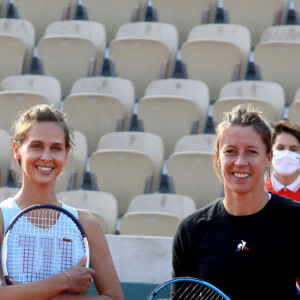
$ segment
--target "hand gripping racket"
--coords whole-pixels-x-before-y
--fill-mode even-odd
[[[79,262],[84,254],[87,256],[86,268],[89,266],[89,247],[87,237],[83,228],[76,217],[68,211],[60,207],[52,205],[33,205],[23,210],[13,219],[4,236],[2,250],[2,264],[3,274],[7,284],[11,284],[9,278],[21,283],[31,282],[44,279],[61,272],[74,266]]]
[[[214,300],[218,299],[230,300],[230,298],[217,288],[211,284],[201,280],[195,278],[185,277],[178,277],[164,283],[155,289],[148,298],[148,300]]]

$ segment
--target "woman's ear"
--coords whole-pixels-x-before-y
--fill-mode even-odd
[[[20,158],[19,148],[19,144],[15,141],[12,142],[13,155],[16,160],[19,160]]]
[[[269,154],[267,156],[267,164],[266,168],[270,168],[272,163],[273,154],[273,150],[271,150]]]
[[[67,147],[66,149],[66,153],[65,162],[64,164],[67,164],[68,163],[68,159],[70,148],[71,147]]]

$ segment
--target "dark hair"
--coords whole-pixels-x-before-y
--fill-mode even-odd
[[[67,123],[67,119],[65,114],[60,110],[56,108],[52,105],[41,104],[32,107],[25,112],[21,113],[14,123],[11,129],[11,141],[15,141],[21,146],[27,134],[32,127],[34,125],[41,122],[53,122],[59,125],[63,130],[65,134],[65,141],[66,149],[73,149],[74,143],[73,141],[74,137],[73,131]],[[18,178],[18,174],[13,174]],[[15,161],[13,158],[13,165],[14,165]]]
[[[288,121],[282,120],[274,124],[274,126],[272,134],[272,145],[274,145],[276,141],[277,136],[283,134],[283,133],[287,133],[293,135],[298,141],[300,144],[300,128],[298,125],[289,123]]]
[[[261,112],[252,105],[248,104],[241,104],[236,106],[229,112],[224,113],[224,118],[222,122],[216,126],[216,137],[214,157],[214,168],[219,178],[221,179],[217,162],[218,158],[219,148],[221,139],[226,129],[230,127],[235,125],[245,127],[250,126],[261,136],[262,140],[266,147],[266,154],[270,153],[272,148],[271,135],[271,128],[269,124],[264,117],[262,117]]]

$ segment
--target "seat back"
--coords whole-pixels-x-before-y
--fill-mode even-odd
[[[10,139],[8,131],[3,129],[0,129],[0,141],[1,145],[0,158],[0,186],[2,187],[6,185],[9,172],[10,164],[11,149],[10,144]]]
[[[37,47],[37,54],[42,63],[44,75],[56,77],[60,81],[62,88],[62,95],[63,97],[70,93],[71,88],[73,84],[77,79],[88,76],[88,74],[95,75],[94,70],[97,54],[97,49],[93,43],[86,38],[70,36],[48,36],[39,40]]]
[[[239,72],[242,61],[242,52],[235,44],[228,42],[217,40],[214,41],[210,40],[192,40],[184,43],[181,50],[181,60],[185,65],[186,71],[188,78],[203,81],[209,86],[210,100],[216,100],[222,86],[226,83],[232,81],[234,76],[238,77]]]
[[[246,74],[249,59],[251,48],[251,38],[250,33],[247,27],[239,25],[233,24],[227,24],[220,23],[216,24],[205,24],[196,26],[192,28],[188,36],[188,40],[218,40],[230,42],[236,45],[241,50],[242,56],[242,64],[240,74],[240,79],[244,78]]]
[[[137,109],[138,118],[142,128],[146,132],[154,133],[160,136],[164,142],[165,154],[165,159],[173,152],[175,144],[180,137],[193,133],[198,132],[198,126],[200,119],[200,111],[196,103],[188,98],[171,96],[146,96],[141,98],[138,104]]]
[[[35,44],[35,29],[33,25],[30,21],[18,19],[8,18],[3,18],[5,19],[0,19],[0,34],[8,34],[16,37],[22,40],[22,41],[26,47],[26,52],[24,62],[24,70],[23,70],[25,73],[29,71],[29,69]]]
[[[36,34],[36,42],[43,36],[47,26],[52,22],[74,17],[74,13],[71,17],[71,9],[73,13],[77,4],[77,0],[39,0],[14,0],[13,3],[17,9],[18,14],[18,18],[30,21],[34,26]]]
[[[259,98],[241,97],[227,97],[225,98],[220,98],[214,103],[213,108],[212,117],[215,124],[221,123],[224,117],[224,112],[228,112],[232,110],[236,105],[243,104],[251,104],[259,110],[262,111],[263,115],[269,123],[273,124],[282,118],[277,118],[276,114],[276,110],[272,103],[269,103],[267,100]]]
[[[88,158],[88,149],[87,140],[84,134],[80,132],[75,130],[74,133],[74,142],[75,146],[74,149],[69,151],[68,159],[68,163],[64,165],[63,170],[58,179],[56,183],[56,192],[78,189],[81,188],[85,173],[86,166]]]
[[[45,36],[70,36],[81,37],[89,39],[95,46],[97,50],[97,58],[95,74],[99,74],[102,66],[102,63],[106,46],[106,34],[104,26],[100,23],[91,21],[83,20],[66,20],[62,21],[57,21],[52,23],[48,25],[45,32]]]
[[[216,11],[217,1],[205,0],[200,1],[198,0],[188,0],[184,1],[178,0],[166,0],[162,1],[158,0],[152,0],[152,6],[156,11],[158,21],[161,22],[172,24],[178,29],[179,34],[179,38],[180,44],[187,40],[188,34],[191,29],[195,26],[202,23],[207,23],[211,20],[213,22]]]
[[[284,91],[281,85],[277,83],[273,82],[264,81],[258,80],[244,80],[242,81],[230,82],[224,85],[220,91],[219,98],[236,97],[243,97],[258,98],[263,99],[270,103],[275,108],[276,112],[276,119],[282,119],[284,114],[285,104],[285,96]]]
[[[157,190],[159,186],[161,172],[163,167],[164,157],[164,147],[162,139],[158,135],[146,132],[123,131],[125,132],[116,132],[105,134],[100,140],[98,144],[97,150],[111,149],[136,150],[144,152],[148,154],[151,158],[153,162],[154,166],[153,192]]]
[[[167,79],[154,80],[153,82],[149,83],[145,91],[145,96],[177,96],[187,98],[194,101],[197,105],[199,109],[200,113],[199,132],[203,132],[205,128],[207,118],[209,110],[210,101],[209,92],[207,85],[203,82],[197,80],[187,79],[182,79],[171,78]]]
[[[182,219],[192,213],[196,210],[196,205],[193,199],[187,196],[175,194],[157,193],[151,194],[144,194],[135,196],[130,202],[128,208],[128,212],[137,212],[141,211],[170,213],[175,215]]]
[[[223,0],[223,9],[227,11],[229,23],[242,25],[248,28],[251,34],[252,46],[255,46],[259,41],[261,35],[264,30],[269,27],[273,25],[277,25],[281,24],[281,17],[282,11],[287,10],[286,5],[283,0],[264,1],[256,0],[250,1],[244,0],[240,1],[228,0]]]
[[[24,66],[24,62],[26,54],[26,46],[23,41],[19,38],[13,35],[8,35],[0,34],[0,65],[1,65],[0,72],[0,81],[8,76],[22,74]]]
[[[57,194],[57,198],[67,204],[78,209],[86,210],[94,214],[98,219],[100,215],[101,216],[99,221],[102,223],[105,234],[114,234],[116,229],[118,214],[117,202],[114,196],[108,193],[98,191],[84,190],[76,190],[74,191],[67,191],[61,192]]]
[[[28,92],[22,92],[7,91],[3,92],[0,92],[0,107],[4,108],[6,109],[1,110],[0,115],[0,128],[4,129],[10,133],[11,127],[16,119],[19,115],[21,113],[27,110],[33,106],[40,104],[50,104],[49,100],[42,95],[38,93]]]
[[[120,223],[120,235],[129,235],[152,236],[169,236],[173,237],[179,224],[181,219],[175,215],[165,213],[153,212],[130,212],[132,213],[127,213],[121,218]]]
[[[119,213],[123,214],[127,211],[130,200],[135,196],[144,193],[146,189],[151,193],[152,185],[152,180],[154,172],[154,168],[153,163],[149,155],[141,151],[125,150],[99,150],[91,154],[90,165],[90,171],[92,175],[93,185],[93,189],[102,191],[113,194],[117,200],[118,204]]]
[[[175,146],[174,152],[193,151],[206,151],[210,153],[213,153],[214,147],[215,146],[216,134],[210,134],[205,133],[201,134],[197,134],[184,136],[178,140]]]
[[[196,203],[197,208],[200,208],[210,203],[223,194],[223,183],[220,182],[213,168],[213,155],[212,153],[197,151],[187,151],[183,152],[173,153],[169,158],[167,164],[167,170],[170,187],[175,193],[191,197]]]
[[[9,198],[9,197],[13,197],[19,192],[20,188],[16,187],[1,186],[0,189],[0,202],[1,202]]]
[[[300,126],[300,117],[299,119],[300,113],[300,101],[299,99],[295,99],[291,104],[288,109],[288,118],[289,122],[296,124],[299,126]]]
[[[176,27],[170,24],[157,22],[133,22],[127,23],[122,25],[117,31],[116,38],[129,37],[150,38],[159,40],[163,42],[168,47],[170,55],[168,63],[168,76],[172,75],[174,67],[176,60],[178,48],[179,47],[178,34]]]
[[[281,25],[277,26],[272,26],[267,28],[262,34],[260,38],[260,42],[277,41],[282,41],[299,42],[300,40],[300,26],[292,25],[279,26]]]
[[[165,43],[155,39],[137,38],[117,38],[110,43],[109,50],[109,55],[114,64],[117,77],[121,77],[129,79],[134,84],[136,93],[136,98],[141,98],[144,94],[147,84],[161,76],[165,77],[167,73],[170,53]]]
[[[133,21],[137,21],[140,5],[140,0],[82,0],[82,4],[87,10],[88,20],[99,22],[105,26],[107,34],[107,43],[109,43],[115,38],[118,28],[122,25],[129,22]]]
[[[78,93],[94,93],[109,94],[118,97],[123,104],[125,108],[125,113],[124,130],[129,130],[132,115],[135,102],[135,91],[134,86],[132,82],[124,78],[112,77],[99,76],[95,77],[87,77],[78,79],[73,85],[71,90],[71,94]]]
[[[254,60],[255,64],[259,67],[261,78],[261,80],[275,82],[279,84],[283,87],[285,94],[285,100],[286,104],[290,104],[293,100],[296,91],[299,86],[300,66],[300,62],[298,58],[300,54],[300,43],[294,42],[265,42],[257,45],[254,50]]]
[[[88,155],[90,156],[92,152],[96,151],[99,140],[104,134],[118,130],[118,128],[122,129],[122,125],[124,120],[124,107],[119,98],[111,95],[90,93],[80,93],[78,94],[71,94],[65,98],[63,109],[67,115],[69,121],[74,129],[83,133],[86,137],[88,145]]]
[[[10,76],[3,79],[0,83],[0,90],[7,91],[19,91],[36,92],[41,94],[47,98],[49,102],[55,105],[55,107],[60,108],[61,102],[61,86],[59,81],[55,78],[50,76],[42,75],[31,75],[28,74],[24,75],[20,75]]]

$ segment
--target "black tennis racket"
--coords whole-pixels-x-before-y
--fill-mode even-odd
[[[230,298],[217,288],[211,284],[201,280],[195,278],[185,277],[178,277],[164,283],[155,289],[148,298],[148,300],[214,300],[218,299],[230,300]]]
[[[3,240],[2,251],[2,264],[3,274],[7,284],[11,284],[9,278],[21,283],[31,282],[44,279],[61,272],[74,266],[79,262],[84,254],[87,256],[86,268],[89,266],[89,246],[86,234],[82,226],[74,215],[68,211],[60,207],[52,205],[33,205],[23,210],[14,218],[6,232]]]

